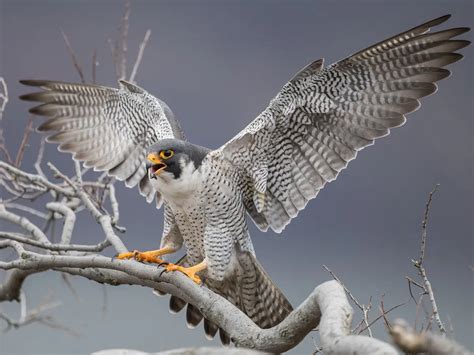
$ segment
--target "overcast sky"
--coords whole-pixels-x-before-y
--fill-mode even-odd
[[[434,199],[429,227],[426,266],[436,294],[442,319],[448,324],[448,316],[452,321],[456,339],[473,349],[473,273],[468,267],[473,265],[473,46],[461,51],[467,58],[451,66],[453,75],[442,82],[436,94],[423,100],[421,109],[410,116],[406,125],[364,151],[336,181],[328,185],[281,235],[259,232],[252,225],[251,232],[259,260],[296,307],[315,286],[331,278],[321,265],[328,265],[364,304],[373,296],[375,319],[380,298],[384,294],[387,307],[410,300],[405,275],[417,276],[410,260],[418,256],[421,221],[427,196],[436,182],[442,185]],[[378,41],[448,12],[454,16],[442,28],[473,25],[473,1],[452,1],[254,1],[133,1],[129,45],[129,60],[133,61],[146,28],[153,31],[137,79],[139,84],[168,103],[179,119],[191,142],[213,148],[219,147],[254,118],[292,75],[309,62],[324,57],[329,64]],[[102,286],[85,280],[73,278],[73,283],[81,299],[78,303],[57,274],[51,272],[29,278],[24,286],[32,306],[51,293],[64,304],[53,313],[57,319],[83,335],[79,339],[38,324],[0,335],[0,354],[43,354],[85,353],[100,349],[122,347],[151,351],[194,345],[211,345],[200,330],[186,329],[183,314],[172,316],[167,311],[168,299],[154,297],[149,290],[136,287],[107,287],[108,302],[106,315],[102,314]],[[98,80],[101,84],[116,85],[106,38],[115,34],[123,8],[119,1],[24,1],[2,0],[0,4],[0,74],[8,81],[11,99],[2,122],[10,148],[16,148],[26,121],[29,104],[18,100],[28,89],[18,84],[19,79],[48,79],[78,81],[60,33],[61,28],[67,33],[89,81],[92,51],[97,48],[99,61]],[[136,193],[117,184],[121,209],[121,223],[129,229],[123,240],[130,249],[154,249],[159,245],[163,213],[151,207]],[[102,239],[96,223],[84,213],[73,236],[75,243],[96,242]],[[45,156],[66,170],[71,168],[71,158],[49,145]],[[414,321],[415,305],[409,302],[390,316]],[[38,140],[36,136],[27,152],[24,168],[31,171]],[[309,336],[292,353],[309,354],[313,348],[313,338]],[[0,309],[15,314],[17,304],[0,304]],[[386,337],[381,324],[375,331],[377,336]],[[472,40],[470,33],[462,37]]]

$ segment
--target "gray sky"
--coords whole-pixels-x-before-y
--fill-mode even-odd
[[[452,319],[456,339],[473,349],[474,308],[473,261],[473,148],[472,144],[473,46],[462,51],[466,58],[450,67],[454,75],[442,82],[436,94],[423,100],[421,109],[410,116],[406,125],[362,152],[334,183],[328,185],[281,235],[260,232],[252,226],[251,232],[260,262],[296,307],[316,285],[331,278],[321,265],[328,265],[363,303],[372,296],[377,308],[381,295],[385,294],[385,304],[390,306],[410,300],[405,275],[415,276],[416,271],[409,260],[418,256],[421,221],[428,192],[438,182],[442,186],[434,199],[429,229],[426,264],[438,301],[443,320]],[[129,45],[130,61],[134,60],[139,43],[148,27],[153,32],[137,78],[140,85],[167,102],[181,121],[190,141],[213,148],[219,147],[252,120],[295,72],[314,59],[324,57],[329,64],[371,44],[433,18],[449,13],[454,16],[442,28],[473,25],[473,3],[469,1],[338,1],[133,1]],[[135,287],[107,287],[108,299],[107,315],[102,315],[102,286],[80,279],[72,279],[83,301],[78,303],[55,272],[29,278],[24,286],[33,305],[50,292],[64,303],[53,315],[83,335],[77,338],[37,325],[0,335],[0,353],[59,353],[83,353],[106,348],[124,347],[150,351],[193,345],[210,345],[200,330],[186,329],[183,313],[174,317],[167,312],[168,299],[154,297],[149,290]],[[17,84],[19,79],[32,78],[78,81],[60,34],[61,28],[67,33],[90,80],[91,52],[97,47],[99,57],[98,80],[101,84],[116,85],[106,38],[115,34],[122,11],[121,1],[24,1],[2,0],[0,4],[0,74],[8,81],[11,98],[3,124],[11,149],[17,146],[26,122],[28,105],[16,98],[29,90]],[[158,244],[161,233],[162,213],[149,207],[138,193],[118,185],[121,204],[121,223],[129,229],[123,240],[130,249],[154,249]],[[96,242],[101,239],[96,223],[84,214],[73,237],[75,242]],[[71,168],[70,156],[56,153],[55,147],[48,146],[46,157],[66,170]],[[415,305],[410,301],[391,315],[414,321]],[[313,338],[309,337],[292,352],[306,354],[313,349]],[[31,170],[37,137],[25,160],[24,168]],[[0,308],[13,314],[18,308],[16,304],[1,304]],[[378,325],[375,334],[385,338],[383,326]],[[472,40],[472,33],[462,37]]]

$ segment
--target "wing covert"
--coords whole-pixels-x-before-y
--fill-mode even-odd
[[[263,112],[233,139],[216,151],[243,171],[242,183],[245,187],[244,196],[252,195],[253,207],[246,198],[247,210],[258,226],[264,229],[268,225],[277,232],[281,232],[284,228],[328,182],[333,181],[361,149],[374,143],[375,139],[388,135],[391,129],[404,124],[406,114],[418,109],[420,105],[419,99],[437,91],[436,82],[449,76],[450,72],[442,67],[462,59],[462,55],[455,52],[471,42],[452,39],[470,29],[454,28],[433,33],[428,32],[430,27],[440,24],[448,19],[449,15],[433,20],[381,42],[323,69],[322,60],[315,61],[295,75],[282,89]]]
[[[31,113],[44,116],[48,119],[38,129],[39,131],[52,132],[46,140],[59,144],[59,150],[72,153],[75,160],[82,161],[86,167],[92,167],[98,171],[104,171],[122,181],[129,187],[139,184],[140,193],[145,196],[148,202],[152,201],[155,193],[146,175],[145,160],[146,148],[161,139],[170,138],[185,139],[182,131],[172,112],[165,103],[134,84],[121,80],[119,89],[96,85],[37,80],[22,80],[23,84],[40,88],[44,91],[20,96],[24,100],[43,103],[30,109]],[[161,197],[156,194],[157,204],[161,206]]]

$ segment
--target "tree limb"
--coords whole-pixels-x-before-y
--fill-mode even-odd
[[[449,339],[444,336],[437,335],[430,332],[424,332],[418,333],[404,321],[399,319],[395,321],[390,330],[390,334],[395,344],[401,348],[404,351],[408,353],[425,353],[435,355],[467,355],[472,354],[453,340]]]
[[[350,344],[353,349],[360,349],[361,353],[378,353],[396,354],[395,350],[383,342],[363,336],[350,335],[350,323],[352,316],[352,309],[349,305],[342,286],[336,281],[329,281],[317,287],[300,306],[293,311],[283,322],[270,329],[260,329],[248,317],[229,302],[206,288],[197,285],[180,273],[166,273],[162,267],[144,264],[131,260],[115,260],[99,255],[43,255],[23,250],[18,250],[20,258],[9,262],[0,262],[0,269],[36,270],[54,270],[82,276],[97,281],[114,285],[125,284],[135,284],[152,288],[177,296],[198,308],[204,316],[225,330],[238,346],[276,353],[287,351],[295,346],[321,321],[320,327],[321,338],[325,352],[337,354],[345,351]]]

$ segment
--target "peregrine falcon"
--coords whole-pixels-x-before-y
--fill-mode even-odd
[[[40,131],[53,132],[46,140],[59,144],[59,150],[72,153],[74,159],[125,182],[128,187],[139,186],[140,193],[151,203],[154,198],[158,207],[164,204],[164,225],[160,250],[124,253],[117,257],[124,259],[132,258],[144,262],[162,263],[160,257],[185,247],[186,255],[179,263],[166,265],[166,271],[179,271],[229,300],[262,328],[269,328],[281,322],[292,310],[291,305],[257,261],[247,225],[247,216],[262,230],[282,231],[285,227],[327,183],[333,181],[361,149],[374,143],[375,139],[388,135],[390,130],[405,124],[405,115],[418,109],[420,99],[437,91],[436,82],[449,76],[450,72],[444,67],[463,58],[456,51],[467,46],[470,42],[453,38],[466,32],[469,28],[453,28],[432,33],[429,29],[446,21],[449,15],[433,20],[360,51],[325,68],[322,59],[315,61],[300,71],[286,84],[263,112],[229,142],[214,150],[188,143],[169,106],[136,85],[121,79],[119,89],[95,85],[38,80],[24,80],[23,84],[43,88],[41,92],[24,95],[22,99],[43,103],[29,111],[49,118],[39,127]],[[187,320],[190,325],[196,326],[204,316],[194,307],[188,304]],[[170,304],[172,310],[179,311],[186,305],[182,300],[172,296]],[[204,320],[206,335],[213,337],[218,329],[212,322]],[[221,338],[225,344],[231,339],[221,330]]]

